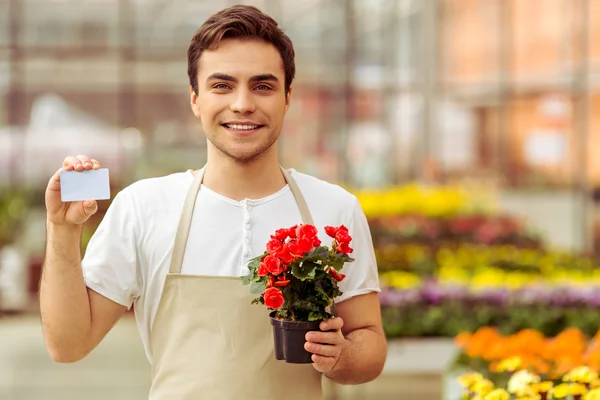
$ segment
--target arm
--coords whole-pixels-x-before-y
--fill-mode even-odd
[[[321,329],[328,332],[311,332],[307,334],[307,340],[312,343],[307,343],[307,350],[316,353],[313,357],[315,368],[337,383],[344,384],[359,384],[369,382],[377,378],[381,373],[387,356],[387,344],[381,321],[380,305],[377,293],[370,293],[351,298],[341,303],[337,304],[338,318],[322,323]]]
[[[93,350],[124,313],[126,308],[86,288],[81,267],[80,244],[81,228],[73,228],[49,224],[46,254],[40,287],[40,301],[41,317],[46,345],[52,359],[57,362],[74,362],[80,360]]]
[[[124,312],[126,308],[88,289],[85,284],[81,265],[81,235],[83,223],[97,211],[96,202],[84,202],[62,203],[60,199],[60,169],[54,175],[49,182],[46,192],[46,204],[48,211],[46,252],[40,286],[40,300],[41,318],[46,345],[52,359],[58,362],[74,362],[84,357],[97,345]],[[62,168],[69,170],[97,169],[101,166],[97,161],[81,156],[77,158],[70,157],[65,160]]]

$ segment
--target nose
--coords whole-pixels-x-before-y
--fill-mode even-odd
[[[240,89],[235,92],[235,96],[232,100],[230,107],[231,111],[241,114],[245,114],[254,112],[256,108],[252,93],[246,89]]]

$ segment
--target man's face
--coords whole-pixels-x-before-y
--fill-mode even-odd
[[[284,117],[289,107],[290,92],[286,97],[285,88],[285,76],[281,56],[273,45],[255,40],[246,40],[228,39],[222,41],[216,50],[207,50],[201,55],[198,70],[198,91],[197,95],[190,88],[192,108],[196,117],[201,119],[205,134],[210,143],[219,151],[237,162],[246,163],[257,159],[272,147],[279,137]]]

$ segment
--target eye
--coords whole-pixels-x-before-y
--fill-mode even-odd
[[[225,90],[229,89],[229,86],[227,84],[223,83],[218,83],[213,86],[214,89]]]
[[[267,85],[263,84],[256,86],[255,90],[256,89],[260,91],[266,91],[271,90],[271,87]]]

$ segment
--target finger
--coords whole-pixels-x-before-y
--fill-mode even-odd
[[[88,217],[94,214],[97,210],[97,202],[93,200],[85,200],[83,204],[86,216],[88,216]]]
[[[336,359],[332,357],[326,357],[315,354],[314,353],[311,357],[313,362],[313,366],[318,372],[325,373],[331,371],[335,365]]]
[[[75,157],[69,156],[68,158],[67,156],[63,162],[63,167],[65,167],[65,170],[70,170],[83,171],[84,169],[83,165],[81,161]]]
[[[78,155],[76,158],[80,161],[83,166],[85,170],[89,170],[93,168],[93,164],[90,158],[84,155]]]
[[[320,344],[307,342],[305,344],[305,348],[308,352],[319,355],[327,357],[336,357],[339,353],[339,347],[337,346],[324,344]]]
[[[338,330],[342,329],[343,325],[343,321],[340,317],[336,317],[330,319],[326,321],[321,322],[320,327],[321,330],[324,331],[334,330]]]
[[[48,183],[48,190],[57,191],[61,190],[60,189],[60,175],[61,171],[65,170],[69,170],[65,167],[58,169],[50,179]]]
[[[326,344],[336,344],[340,343],[342,339],[338,331],[330,332],[318,332],[314,331],[312,332],[308,332],[305,337],[307,342]]]
[[[87,200],[77,204],[73,207],[70,207],[67,213],[67,219],[73,223],[78,224],[82,224],[95,214],[97,210],[97,201]]]
[[[91,159],[92,165],[93,165],[93,169],[96,170],[101,168],[101,166],[100,162],[95,159]]]

